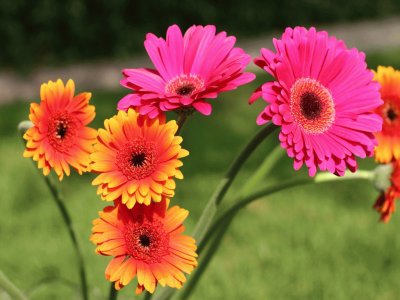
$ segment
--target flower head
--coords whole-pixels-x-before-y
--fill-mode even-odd
[[[80,173],[87,170],[90,163],[90,159],[89,154],[93,151],[92,146],[95,141],[97,135],[97,131],[86,126],[95,118],[95,107],[88,104],[92,93],[82,93],[74,96],[75,85],[73,81],[69,80],[65,86],[59,78],[56,82],[50,81],[46,84],[42,84],[40,92],[41,103],[31,103],[29,119],[33,122],[33,126],[26,131],[23,137],[27,142],[24,157],[32,157],[34,161],[38,161],[38,167],[43,169],[43,174],[48,175],[52,167],[61,181],[65,173],[68,177],[70,173],[70,165]]]
[[[204,99],[216,98],[220,92],[232,90],[239,86],[252,81],[256,76],[251,73],[243,73],[251,58],[240,48],[233,48],[236,40],[234,36],[227,36],[225,32],[216,33],[216,26],[191,26],[183,36],[180,29],[176,24],[168,28],[166,39],[160,38],[150,33],[146,35],[145,47],[156,69],[127,69],[123,70],[124,79],[120,83],[135,92],[124,97],[118,104],[118,109],[126,110],[130,107],[138,108],[141,115],[147,115],[151,118],[170,110],[196,110],[205,115],[209,115],[212,109],[210,104]]]
[[[99,185],[98,192],[104,200],[113,201],[121,198],[122,203],[126,204],[128,208],[132,208],[136,202],[148,205],[153,201],[158,202],[164,197],[170,197],[174,195],[175,184],[174,177],[182,180],[183,176],[179,169],[182,163],[179,159],[188,155],[188,151],[181,148],[182,137],[175,136],[178,127],[175,121],[165,122],[165,118],[150,119],[144,116],[140,116],[135,110],[129,108],[128,112],[119,111],[117,115],[104,121],[105,129],[98,130],[98,141],[95,145],[95,152],[91,155],[92,163],[92,170],[101,174],[93,180],[93,185]]]
[[[388,163],[395,159],[396,160],[400,159],[400,71],[396,70],[391,67],[385,67],[379,66],[375,74],[375,80],[379,82],[381,85],[380,93],[384,104],[375,110],[383,119],[382,131],[377,133],[376,137],[378,141],[378,145],[375,149],[375,158],[380,163]]]
[[[137,205],[131,210],[124,205],[109,206],[99,213],[100,217],[93,222],[91,241],[97,245],[96,252],[101,255],[114,256],[105,272],[106,279],[114,282],[117,290],[128,284],[136,275],[138,282],[136,293],[140,294],[144,289],[153,293],[158,283],[164,286],[169,286],[175,288],[181,288],[186,279],[184,273],[188,274],[197,266],[195,241],[192,237],[181,235],[184,230],[183,222],[188,215],[188,211],[176,206],[167,210],[167,200],[157,203],[153,203],[149,206]]]
[[[395,201],[400,199],[400,161],[392,162],[393,169],[392,173],[390,177],[390,186],[386,190],[381,192],[379,196],[374,205],[374,207],[381,215],[381,221],[385,222],[385,223],[389,221],[391,217],[395,210]]]
[[[276,81],[264,83],[250,98],[250,104],[261,96],[268,105],[257,118],[257,123],[261,125],[269,121],[282,127],[279,136],[281,145],[294,160],[294,169],[299,169],[304,163],[308,167],[310,176],[314,176],[318,168],[342,176],[348,167],[353,173],[357,168],[356,156],[364,158],[372,155],[376,142],[373,133],[380,131],[382,124],[382,118],[372,111],[382,103],[379,94],[379,83],[372,81],[373,73],[366,68],[365,55],[356,49],[347,49],[344,42],[328,35],[325,31],[318,32],[313,28],[296,27],[286,29],[281,39],[274,39],[275,53],[266,49],[261,49],[261,56],[255,59],[255,63],[273,76]]]

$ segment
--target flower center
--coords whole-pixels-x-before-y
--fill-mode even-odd
[[[68,126],[68,122],[64,120],[58,120],[56,124],[56,137],[62,139],[64,138],[67,132]]]
[[[204,82],[199,76],[190,74],[190,75],[183,74],[183,75],[174,78],[170,80],[167,84],[165,88],[165,91],[170,94],[180,96],[189,97],[198,92],[204,87]]]
[[[140,138],[133,141],[129,141],[118,151],[116,159],[116,164],[120,171],[125,175],[128,180],[139,180],[147,177],[151,175],[154,171],[156,167],[157,160],[156,149],[154,143],[146,141]]]
[[[161,262],[164,256],[169,254],[169,234],[165,232],[163,224],[158,220],[153,218],[151,221],[143,218],[134,223],[129,224],[126,228],[123,234],[124,236],[128,254],[132,256],[134,259],[142,261],[148,264]]]
[[[391,121],[395,121],[397,118],[398,117],[396,112],[391,108],[389,108],[386,114],[387,114],[388,119]]]
[[[139,236],[139,241],[141,245],[141,246],[145,247],[149,247],[150,245],[150,237],[144,234],[143,234]]]
[[[335,117],[335,111],[333,98],[329,90],[316,80],[309,78],[300,78],[293,85],[290,92],[290,103],[291,111],[295,120],[304,131],[305,132],[311,134],[319,134],[324,132],[329,129],[333,122]]]
[[[75,119],[66,113],[59,113],[49,118],[48,123],[48,127],[47,132],[48,140],[52,147],[58,151],[64,153],[69,151],[74,144],[74,138],[77,132],[77,124]]]
[[[311,120],[317,119],[320,115],[322,110],[322,104],[320,100],[317,95],[311,92],[305,92],[300,98],[300,105],[301,111],[303,115],[306,119]]]
[[[135,153],[132,155],[131,162],[134,167],[139,167],[143,166],[144,161],[145,163],[146,158],[146,154],[144,153]]]

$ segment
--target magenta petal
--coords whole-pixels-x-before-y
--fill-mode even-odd
[[[134,100],[138,107],[144,105],[149,106],[152,110],[145,109],[147,115],[153,115],[157,112],[178,109],[182,107],[192,106],[200,112],[206,115],[211,114],[211,105],[201,99],[216,98],[222,92],[234,89],[249,82],[255,78],[255,74],[243,72],[252,58],[240,48],[235,47],[236,37],[228,36],[226,32],[217,32],[214,25],[200,26],[192,26],[182,35],[181,29],[176,25],[171,25],[167,31],[166,38],[158,37],[151,33],[147,34],[144,45],[147,52],[156,69],[126,69],[122,72],[125,78],[121,80],[121,84],[125,87],[135,91],[136,96],[120,103],[121,108],[127,106],[126,102],[130,102]]]
[[[192,106],[198,111],[204,115],[208,116],[209,115],[210,115],[212,111],[212,105],[204,101],[195,101],[197,102],[193,102]]]
[[[128,110],[128,108],[133,106],[137,106],[141,104],[140,98],[138,95],[134,94],[129,94],[125,96],[119,101],[117,106],[118,110]]]

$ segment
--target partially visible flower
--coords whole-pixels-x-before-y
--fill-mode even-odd
[[[308,167],[310,176],[315,176],[317,169],[325,170],[340,176],[344,175],[347,168],[354,172],[357,168],[356,156],[361,157],[372,156],[376,142],[373,134],[381,130],[382,118],[372,111],[382,104],[379,93],[379,83],[372,81],[373,73],[367,67],[364,54],[356,49],[347,49],[344,42],[328,35],[325,31],[317,32],[315,28],[306,29],[302,27],[286,29],[281,39],[273,39],[276,53],[266,49],[261,49],[261,56],[255,59],[255,63],[273,76],[276,81],[264,83],[251,97],[250,104],[262,96],[267,105],[263,112],[257,117],[257,123],[261,125],[271,121],[282,128],[279,137],[282,147],[286,149],[289,157],[294,158],[294,167],[297,171],[304,163]]]
[[[129,108],[128,112],[119,111],[117,115],[104,121],[105,129],[98,129],[98,141],[95,145],[95,152],[91,155],[92,163],[92,171],[101,174],[93,180],[92,185],[99,185],[98,192],[103,200],[112,201],[119,199],[131,209],[136,202],[148,205],[153,201],[158,202],[164,197],[170,197],[174,196],[175,183],[174,178],[182,179],[184,175],[178,170],[182,165],[180,158],[187,156],[189,152],[181,147],[182,138],[175,135],[178,127],[175,121],[165,122],[165,118],[150,119],[144,116],[140,116],[135,110]]]
[[[383,163],[388,163],[395,159],[396,160],[400,159],[400,71],[396,70],[391,67],[385,67],[379,66],[375,74],[374,79],[378,81],[381,85],[380,93],[384,104],[377,109],[376,112],[383,117],[383,124],[382,131],[377,133],[376,136],[378,141],[378,145],[375,149],[375,157],[378,162]]]
[[[153,294],[157,284],[180,289],[186,280],[184,273],[188,274],[197,266],[195,241],[191,237],[182,235],[184,229],[183,222],[188,215],[188,211],[177,206],[167,209],[167,200],[157,203],[153,203],[149,206],[137,205],[131,210],[122,205],[117,203],[115,207],[109,206],[99,213],[100,218],[94,220],[93,225],[91,240],[97,246],[96,251],[100,255],[114,256],[105,271],[106,279],[115,283],[115,288],[119,290],[126,285],[136,276],[138,281],[136,293],[140,294],[144,289]]]
[[[390,220],[391,216],[395,210],[395,201],[400,199],[400,160],[392,163],[393,167],[393,171],[390,177],[390,186],[385,190],[387,191],[382,191],[375,203],[374,207],[381,215],[381,220],[386,223]]]
[[[135,92],[126,96],[118,102],[118,109],[126,110],[130,107],[138,108],[141,115],[148,115],[151,119],[166,111],[175,110],[196,110],[205,115],[210,115],[212,109],[211,104],[204,99],[216,98],[220,92],[232,90],[255,79],[255,75],[251,73],[244,73],[244,70],[252,58],[240,48],[234,48],[236,38],[232,36],[227,36],[225,32],[216,33],[216,26],[193,26],[188,29],[183,36],[181,30],[176,24],[168,28],[166,40],[156,37],[153,33],[146,34],[145,47],[156,69],[127,69],[123,70],[124,79],[120,81],[122,85]]]
[[[93,143],[96,141],[97,131],[86,126],[95,118],[95,107],[88,104],[92,93],[82,93],[74,96],[75,85],[73,81],[69,79],[65,86],[59,78],[56,82],[50,81],[41,85],[40,93],[41,103],[31,103],[29,119],[33,122],[33,126],[27,130],[23,137],[27,142],[23,157],[32,157],[34,161],[38,161],[38,167],[43,169],[43,174],[48,175],[52,167],[61,181],[64,175],[70,175],[70,165],[80,173],[88,170],[90,162],[90,154],[93,150]]]

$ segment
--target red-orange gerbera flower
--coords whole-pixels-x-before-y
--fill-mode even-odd
[[[80,174],[87,169],[90,163],[90,155],[97,135],[97,131],[86,126],[95,118],[95,107],[88,104],[92,93],[82,93],[74,96],[75,85],[73,81],[69,79],[65,86],[59,78],[56,82],[50,81],[41,85],[40,94],[41,100],[40,104],[31,102],[29,119],[33,122],[33,127],[29,128],[23,136],[27,143],[25,152],[23,154],[24,157],[32,157],[34,161],[38,161],[38,167],[43,169],[43,174],[48,175],[52,167],[61,181],[65,173],[68,177],[70,173],[69,165],[76,169]]]
[[[391,175],[390,180],[391,185],[387,189],[386,191],[382,192],[376,201],[374,207],[377,211],[381,213],[381,220],[386,223],[390,220],[391,216],[395,210],[395,201],[400,199],[400,161],[395,161],[397,162],[392,163],[393,167],[393,170]]]
[[[104,121],[105,129],[98,130],[98,142],[95,146],[95,152],[91,155],[92,161],[92,170],[101,174],[93,181],[92,185],[99,185],[98,192],[103,200],[112,201],[120,198],[128,208],[132,208],[136,202],[148,205],[153,201],[160,202],[163,196],[170,198],[174,195],[175,184],[174,177],[182,180],[183,176],[178,168],[183,165],[179,159],[188,155],[188,151],[181,148],[182,137],[175,136],[178,127],[175,121],[165,122],[165,117],[153,119],[140,115],[134,110],[130,108],[128,112],[119,111],[117,115]]]
[[[376,112],[382,116],[383,120],[383,124],[382,131],[377,133],[376,136],[378,141],[378,145],[375,149],[375,156],[377,161],[381,163],[386,163],[390,162],[394,159],[400,159],[400,71],[396,70],[391,67],[385,67],[379,66],[375,75],[374,79],[381,84],[381,90],[380,88],[381,97],[384,102],[384,104],[378,108]]]
[[[182,223],[188,215],[188,211],[177,206],[171,208],[167,210],[168,200],[164,200],[158,203],[153,203],[149,206],[137,205],[131,210],[119,202],[114,206],[109,206],[99,213],[100,218],[94,220],[91,241],[97,245],[96,252],[101,255],[114,256],[105,271],[106,279],[115,283],[115,288],[118,290],[127,285],[136,275],[138,282],[136,293],[140,294],[144,289],[153,293],[158,283],[163,286],[169,286],[175,288],[181,288],[186,279],[184,273],[188,274],[197,266],[195,241],[191,237],[182,235],[184,228]]]

